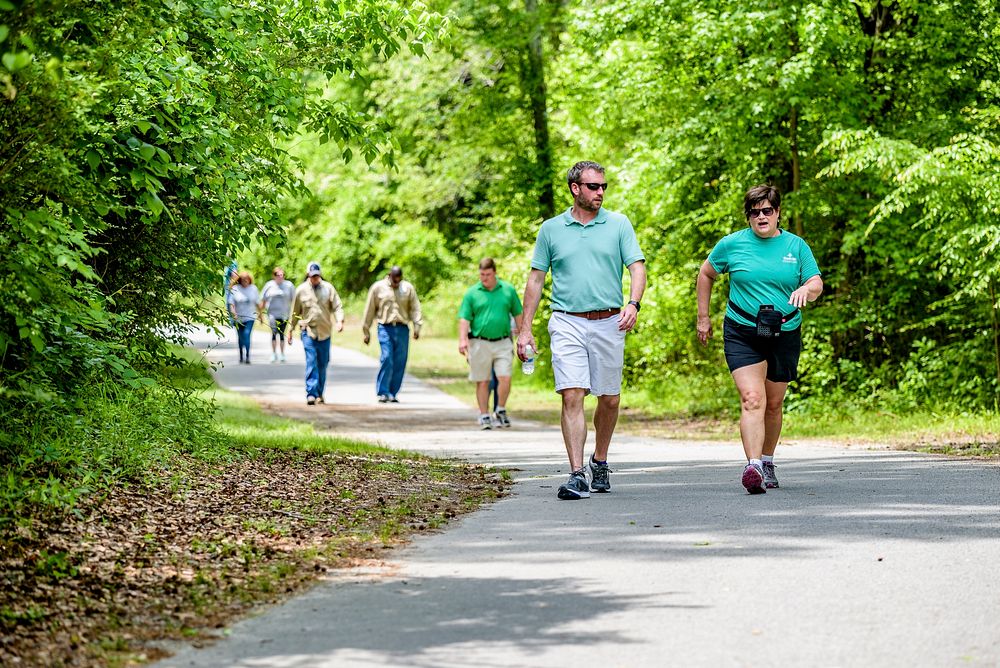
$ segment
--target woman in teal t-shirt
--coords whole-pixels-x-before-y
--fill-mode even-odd
[[[727,364],[741,398],[740,433],[747,461],[740,481],[750,494],[757,494],[778,486],[773,459],[781,430],[783,402],[788,383],[796,378],[801,344],[801,308],[819,297],[824,287],[812,250],[801,238],[780,228],[780,193],[774,186],[758,185],[746,192],[743,208],[749,227],[724,237],[718,242],[701,268],[697,281],[698,318],[697,323],[698,338],[704,346],[713,335],[709,309],[712,285],[719,274],[730,273],[730,291],[724,326],[724,348]]]

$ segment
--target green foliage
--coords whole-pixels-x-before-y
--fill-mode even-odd
[[[232,456],[231,447],[212,424],[213,406],[187,394],[165,390],[156,386],[136,390],[109,380],[79,392],[70,406],[49,402],[38,402],[27,405],[11,401],[5,402],[0,422],[6,429],[0,437],[0,466],[5,472],[0,482],[0,522],[6,522],[31,508],[72,508],[80,495],[92,493],[111,483],[139,482],[168,466],[171,459],[182,453],[211,460]]]
[[[375,110],[320,93],[331,80],[360,76],[367,58],[419,52],[447,26],[443,19],[415,4],[393,0],[361,0],[351,3],[137,0],[115,3],[27,0],[0,3],[0,282],[0,429],[3,434],[3,516],[26,504],[70,506],[76,496],[110,480],[130,479],[184,451],[198,452],[216,434],[208,425],[209,406],[191,397],[186,374],[168,344],[181,341],[188,324],[219,322],[217,303],[221,271],[231,257],[256,245],[279,244],[283,236],[283,202],[305,195],[297,161],[285,146],[302,131],[338,147],[338,161],[357,151],[369,162],[393,163],[393,139]]]
[[[383,234],[373,249],[373,257],[370,269],[382,266],[398,264],[407,268],[407,276],[428,290],[433,290],[435,279],[442,275],[447,276],[454,267],[453,259],[447,248],[445,237],[439,232],[422,228],[418,222],[404,222],[393,226]]]
[[[595,158],[609,167],[608,207],[627,213],[637,226],[651,279],[638,329],[628,344],[626,378],[632,387],[713,387],[723,364],[719,336],[707,350],[696,344],[694,282],[698,267],[719,238],[745,224],[740,215],[742,195],[750,185],[768,181],[783,189],[783,226],[809,241],[823,270],[826,294],[806,315],[806,351],[792,403],[805,408],[834,400],[926,405],[945,399],[972,406],[994,407],[1000,390],[1000,320],[997,307],[998,105],[998,16],[988,1],[845,4],[820,0],[780,7],[762,0],[706,4],[688,0],[613,0],[598,7],[576,2],[479,4],[442,0],[434,8],[452,14],[450,38],[418,56],[371,61],[368,78],[333,80],[324,95],[378,111],[394,142],[393,166],[338,163],[335,153],[307,141],[296,147],[311,193],[287,209],[289,252],[300,265],[315,256],[334,266],[344,292],[361,291],[390,264],[411,265],[425,295],[438,284],[428,311],[448,315],[481,256],[497,256],[503,276],[522,286],[546,188],[556,187],[556,210],[569,204],[559,173],[579,158]],[[671,406],[697,413],[721,409],[717,391],[690,392],[689,402],[671,401]],[[550,146],[539,144],[538,93],[546,96]],[[247,258],[260,267],[279,257],[283,249],[274,248]],[[713,311],[719,331],[725,282],[714,295]],[[544,309],[533,328],[544,339]],[[532,60],[541,48],[542,68]]]
[[[534,228],[541,218],[537,202],[553,175],[538,173],[530,124],[524,55],[528,14],[518,5],[437,2],[434,8],[452,14],[447,41],[408,56],[370,63],[366,79],[337,79],[323,92],[326,98],[356,101],[357,105],[377,110],[397,146],[392,167],[338,161],[338,148],[297,141],[291,151],[302,160],[309,195],[290,204],[286,212],[288,246],[271,245],[242,256],[243,263],[258,270],[282,263],[302,267],[313,257],[332,268],[331,279],[344,292],[362,291],[392,264],[399,264],[424,296],[432,294],[436,285],[468,274],[467,266],[486,255],[496,255],[509,277],[522,272],[524,252],[534,240]]]
[[[48,344],[87,345],[76,333],[107,345],[102,357],[115,357],[112,343],[122,341],[124,363],[148,367],[162,354],[161,335],[178,332],[186,321],[206,319],[196,304],[217,289],[219,271],[227,255],[248,247],[254,240],[282,235],[277,216],[279,199],[303,193],[294,162],[279,143],[302,128],[322,128],[322,138],[356,146],[370,159],[388,143],[383,127],[361,110],[313,95],[315,79],[355,72],[355,62],[366,50],[389,57],[407,46],[416,51],[441,23],[428,14],[391,2],[356,2],[350,10],[336,3],[304,10],[295,2],[259,5],[205,0],[189,4],[135,1],[108,5],[77,2],[24,4],[3,12],[5,45],[3,82],[7,90],[0,128],[4,135],[0,175],[6,222],[1,240],[5,258],[0,279],[7,295],[0,339],[5,368],[46,370]]]
[[[69,1],[0,2],[0,254],[0,415],[4,432],[40,446],[6,450],[32,471],[38,495],[61,499],[60,474],[90,468],[70,462],[51,478],[36,464],[62,441],[43,420],[75,425],[98,391],[122,411],[165,401],[160,367],[173,364],[171,384],[189,382],[166,346],[188,323],[217,320],[220,269],[233,257],[262,276],[279,263],[294,281],[314,258],[343,293],[355,299],[392,264],[400,264],[419,290],[439,331],[451,331],[456,304],[482,256],[496,257],[501,276],[521,287],[539,220],[569,203],[560,174],[577,159],[594,158],[609,167],[608,206],[631,216],[647,257],[650,282],[638,330],[628,341],[626,378],[631,387],[661,388],[672,410],[700,413],[726,409],[718,387],[726,383],[718,335],[707,350],[695,343],[694,275],[717,239],[743,225],[739,205],[746,187],[765,181],[782,187],[782,225],[808,240],[822,268],[827,292],[806,314],[801,378],[788,402],[796,410],[814,410],[838,402],[918,408],[945,401],[972,409],[996,407],[1000,390],[1000,185],[1000,18],[990,0],[950,2],[809,2],[610,0],[598,6],[572,1],[485,3],[435,0],[429,6],[393,0],[336,3],[131,0],[104,4]],[[153,455],[111,456],[124,471]],[[177,419],[202,424],[199,409],[185,403]],[[712,299],[718,333],[725,284]],[[533,327],[544,344],[543,310]],[[122,419],[123,438],[138,426]]]
[[[707,379],[722,362],[717,343],[706,352],[694,347],[694,275],[717,239],[743,225],[739,209],[744,190],[755,183],[771,182],[783,189],[782,224],[805,237],[817,254],[827,287],[825,297],[805,314],[806,346],[795,402],[820,405],[845,397],[911,406],[950,400],[965,406],[993,407],[1000,390],[1000,350],[996,349],[997,201],[997,16],[989,2],[967,1],[957,14],[953,3],[840,3],[816,1],[780,7],[764,2],[693,3],[622,0],[576,15],[583,47],[556,63],[560,76],[577,78],[554,93],[577,127],[573,143],[617,166],[608,202],[636,220],[650,269],[649,299],[628,362],[632,383],[671,381],[672,375]],[[608,71],[617,73],[615,93],[598,99],[580,93],[599,90]],[[716,288],[712,310],[719,319],[726,288]],[[595,55],[588,45],[605,45]]]

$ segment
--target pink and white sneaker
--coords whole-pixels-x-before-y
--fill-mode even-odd
[[[742,484],[750,494],[761,494],[766,493],[764,482],[764,475],[763,471],[759,466],[752,464],[747,464],[742,475]]]

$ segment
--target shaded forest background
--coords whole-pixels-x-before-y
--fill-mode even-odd
[[[808,315],[803,370],[793,401],[817,407],[847,403],[898,408],[946,404],[966,411],[996,408],[1000,375],[997,316],[1000,95],[1000,21],[993,3],[821,2],[672,2],[621,0],[602,4],[528,1],[508,3],[442,2],[431,6],[451,19],[447,37],[423,53],[367,61],[363,76],[333,81],[323,92],[378,117],[392,135],[392,169],[351,159],[352,147],[321,145],[309,134],[288,145],[301,162],[309,195],[283,203],[287,247],[263,245],[241,259],[260,273],[287,262],[296,278],[310,257],[318,257],[344,292],[359,292],[394,262],[439,304],[432,327],[451,334],[456,303],[483,255],[499,257],[501,273],[523,287],[537,224],[570,204],[563,174],[577,159],[596,159],[609,168],[608,206],[631,216],[648,259],[650,282],[639,329],[627,348],[630,385],[656,388],[665,396],[685,395],[684,412],[717,411],[725,378],[718,345],[706,352],[696,343],[694,281],[698,267],[718,238],[746,224],[740,215],[743,192],[764,181],[782,188],[784,225],[810,242],[824,272],[827,294]],[[721,290],[713,306],[725,304]]]
[[[359,294],[391,264],[400,264],[426,297],[433,331],[450,334],[457,301],[482,255],[496,256],[502,276],[521,286],[539,221],[569,205],[563,174],[577,159],[594,159],[608,166],[608,206],[632,218],[648,260],[650,280],[640,325],[627,348],[628,385],[658,392],[687,416],[714,412],[730,405],[719,345],[704,350],[696,343],[694,285],[697,268],[718,238],[741,227],[741,198],[748,186],[767,181],[783,189],[783,223],[810,243],[824,273],[827,293],[807,314],[801,379],[789,400],[792,410],[882,409],[996,413],[1000,388],[1000,19],[994,1],[798,2],[662,0],[451,2],[140,0],[113,3],[0,1],[0,253],[0,457],[6,471],[3,515],[25,500],[67,504],[109,475],[129,475],[173,453],[195,451],[214,436],[210,408],[171,380],[186,363],[170,351],[190,323],[219,324],[222,269],[234,258],[263,278],[279,263],[297,280],[307,260],[318,259],[343,294]],[[715,317],[725,300],[715,292]]]

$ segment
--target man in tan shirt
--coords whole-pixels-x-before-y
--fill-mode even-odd
[[[419,339],[422,318],[419,300],[412,284],[404,280],[401,267],[393,266],[385,279],[376,282],[369,290],[363,325],[364,343],[370,344],[370,328],[373,322],[377,321],[378,340],[381,348],[380,365],[376,381],[376,389],[379,403],[398,402],[397,394],[401,386],[408,356],[409,330],[408,323],[413,322],[413,340]]]
[[[287,336],[288,343],[292,344],[293,334],[297,325],[301,327],[301,336],[306,359],[305,384],[308,404],[325,403],[324,391],[330,355],[331,339],[334,320],[338,332],[343,332],[344,314],[342,304],[336,289],[322,278],[320,264],[313,262],[308,265],[306,280],[298,286],[293,299]]]

